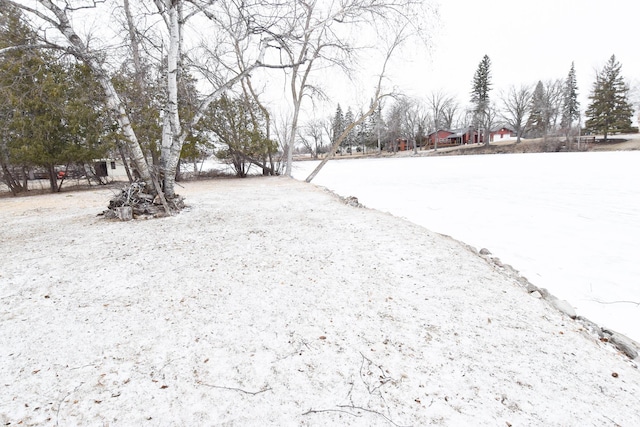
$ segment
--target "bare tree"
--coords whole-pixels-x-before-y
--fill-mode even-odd
[[[501,99],[503,103],[504,109],[502,117],[513,129],[516,133],[517,137],[516,143],[520,143],[522,135],[525,133],[532,96],[532,91],[530,86],[522,85],[519,87],[511,86],[506,93],[501,93]]]
[[[557,79],[553,80],[548,80],[545,85],[546,93],[546,97],[548,104],[548,109],[550,130],[556,132],[560,124],[560,120],[562,115],[562,109],[564,89],[564,81],[561,79]]]
[[[430,93],[427,99],[427,106],[429,107],[431,116],[433,121],[432,126],[432,130],[445,129],[450,129],[455,115],[458,108],[458,105],[455,99],[455,96],[448,94],[442,90],[438,90]]]
[[[346,0],[338,2],[323,2],[316,0],[296,0],[291,2],[289,11],[283,13],[290,31],[287,35],[277,39],[283,52],[287,55],[289,63],[294,64],[289,73],[289,88],[293,105],[291,124],[293,128],[287,154],[286,175],[291,176],[292,154],[304,97],[323,96],[321,87],[312,82],[312,71],[321,65],[325,67],[337,67],[348,73],[354,62],[355,54],[364,47],[358,37],[347,37],[348,30],[359,29],[359,34],[368,31],[378,35],[395,34],[397,28],[410,27],[418,37],[424,37],[425,33],[421,27],[428,5],[422,0]]]
[[[407,101],[408,103],[408,108],[404,109],[403,126],[406,135],[411,142],[411,147],[412,145],[415,154],[417,154],[421,139],[423,137],[428,126],[429,114],[417,100],[413,99]]]
[[[323,138],[325,131],[325,125],[324,121],[313,119],[305,124],[299,131],[299,139],[311,154],[314,159],[317,159],[320,152],[323,146]]]

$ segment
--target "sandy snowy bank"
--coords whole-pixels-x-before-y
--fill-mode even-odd
[[[183,191],[189,208],[178,216],[159,220],[116,222],[95,217],[106,206],[109,190],[0,200],[0,242],[5,253],[0,265],[0,421],[4,425],[431,425],[640,425],[640,374],[629,359],[584,331],[582,326],[529,294],[510,277],[460,243],[384,213],[346,205],[322,189],[283,177],[186,183]]]

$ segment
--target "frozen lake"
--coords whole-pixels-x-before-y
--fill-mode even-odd
[[[368,207],[386,211],[437,232],[451,236],[477,248],[487,248],[504,262],[513,266],[537,286],[546,288],[559,298],[568,300],[582,316],[640,341],[640,152],[621,152],[524,154],[343,160],[330,161],[314,180],[315,184],[326,187],[343,196],[355,196]],[[304,179],[318,162],[296,162],[293,169],[295,178]]]

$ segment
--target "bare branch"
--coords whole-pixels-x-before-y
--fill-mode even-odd
[[[234,387],[230,387],[214,385],[209,384],[198,381],[197,383],[204,386],[217,389],[221,389],[225,390],[236,391],[241,393],[255,396],[256,395],[272,390],[272,388],[271,387],[267,387],[257,391],[249,391],[242,389]]]
[[[22,50],[26,50],[49,49],[54,49],[67,51],[68,47],[61,46],[49,43],[44,43],[40,44],[35,44],[19,45],[7,47],[0,49],[0,55],[2,55],[13,51]]]
[[[302,414],[302,416],[306,415],[318,413],[329,412],[336,412],[345,413],[351,415],[355,417],[362,417],[362,415],[360,414],[355,414],[351,412],[345,410],[339,409],[319,409],[317,410],[311,409],[310,409]]]

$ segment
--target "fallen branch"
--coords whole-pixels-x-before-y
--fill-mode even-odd
[[[248,391],[243,389],[232,387],[221,386],[208,384],[198,381],[197,383],[201,385],[206,386],[211,388],[228,390],[235,391],[246,394],[250,395],[254,395],[254,396],[267,391],[272,390],[272,388],[270,387],[265,388],[261,390],[253,392],[254,391]]]
[[[56,412],[56,424],[54,425],[58,426],[59,424],[59,416],[62,404],[69,396],[77,391],[84,383],[85,382],[82,382],[77,386],[71,391],[70,391],[58,402],[58,406]]]
[[[387,421],[397,427],[412,427],[410,426],[405,426],[398,424],[395,422],[390,418],[384,414],[378,411],[373,410],[358,406],[350,405],[338,405],[339,408],[346,408],[354,410],[361,410],[366,412],[375,414],[381,416]]]
[[[316,413],[331,412],[337,412],[344,413],[357,417],[363,416],[359,414],[355,414],[345,410],[339,409],[320,409],[316,410],[312,409],[309,409],[308,411],[302,414],[303,415],[307,415]]]

